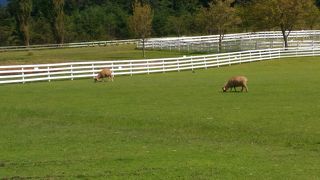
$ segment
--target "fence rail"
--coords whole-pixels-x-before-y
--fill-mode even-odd
[[[0,66],[0,84],[17,83],[22,83],[38,81],[48,81],[62,79],[91,78],[96,76],[97,72],[106,67],[112,69],[114,76],[123,75],[146,74],[160,72],[177,71],[216,67],[227,65],[272,59],[290,57],[313,56],[320,56],[320,46],[318,47],[306,47],[290,48],[286,49],[282,48],[273,49],[253,50],[237,52],[185,57],[159,59],[137,60],[102,61],[90,62],[58,63],[54,64],[17,65],[5,66]]]
[[[147,40],[146,44],[146,48],[153,49],[172,49],[206,51],[215,48],[212,46],[216,46],[220,35],[210,35],[208,36],[201,36],[179,37],[157,38],[151,38]],[[258,40],[262,40],[267,43],[269,42],[268,47],[283,47],[282,36],[281,31],[264,31],[262,32],[254,32],[244,33],[230,34],[226,34],[223,41],[224,43],[225,49],[230,46],[234,49],[238,50],[239,43],[243,46],[242,50],[249,49],[257,49],[255,43],[252,43],[252,41],[259,42]],[[0,47],[0,52],[9,51],[14,51],[37,50],[44,49],[67,48],[87,47],[102,46],[112,45],[127,44],[135,44],[139,47],[141,47],[141,39],[131,39],[129,40],[120,40],[104,41],[82,42],[76,43],[54,44],[37,45],[23,46],[12,46]],[[302,31],[293,31],[290,33],[289,40],[307,40],[320,41],[320,30],[304,30]],[[249,42],[250,45],[246,49],[245,44]],[[268,39],[273,39],[273,41],[268,41]]]
[[[284,47],[283,39],[281,31],[267,31],[265,32],[246,33],[230,34],[226,34],[222,42],[222,52],[227,52],[243,50],[261,49],[268,48],[279,48]],[[184,51],[198,51],[219,52],[218,48],[219,44],[219,35],[213,35],[209,36],[202,36],[184,37],[154,38],[146,40],[145,47],[148,49],[183,50]],[[302,43],[309,42],[320,42],[320,30],[307,30],[305,31],[292,31],[288,39],[289,41],[289,45],[294,47]],[[142,48],[141,41],[138,45],[138,47]]]
[[[113,45],[128,44],[136,44],[141,40],[137,39],[133,39],[129,40],[122,40],[102,41],[84,42],[74,43],[54,44],[35,45],[25,46],[12,46],[0,47],[0,52],[9,51],[16,51],[35,50],[48,49],[67,48],[73,48],[86,47],[105,46]]]

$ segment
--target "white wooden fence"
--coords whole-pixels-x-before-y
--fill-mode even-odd
[[[151,38],[147,40],[146,44],[146,48],[153,49],[171,49],[208,51],[213,45],[216,46],[220,35],[210,35],[208,36],[201,36],[179,37],[155,38]],[[225,48],[230,49],[230,47],[237,50],[241,50],[239,44],[242,46],[242,50],[251,49],[255,47],[254,49],[258,49],[256,44],[251,42],[258,42],[259,39],[266,43],[270,43],[267,45],[257,45],[261,48],[283,47],[282,36],[281,31],[264,31],[262,32],[254,32],[244,33],[230,34],[226,34],[223,41]],[[24,46],[12,46],[0,47],[0,52],[9,51],[14,51],[37,50],[43,49],[66,48],[89,47],[100,46],[114,45],[125,44],[137,44],[137,47],[142,47],[140,39],[131,39],[129,40],[119,40],[103,41],[83,42],[75,43],[53,44],[36,45]],[[307,40],[320,41],[320,30],[304,30],[302,31],[292,31],[288,39],[303,41],[301,40]],[[274,39],[271,41],[266,41],[266,39]],[[248,48],[244,47],[247,43]],[[298,43],[294,43],[294,45]]]
[[[152,46],[152,44],[157,45],[154,43],[162,43],[160,42],[166,43],[164,42],[171,43],[177,42],[196,43],[217,42],[218,42],[219,38],[219,35],[210,35],[206,36],[197,36],[181,37],[177,37],[155,38],[148,39],[145,44]],[[229,34],[225,34],[223,41],[247,40],[258,39],[282,39],[283,37],[281,31],[264,31],[262,32],[253,32],[243,33]],[[300,31],[292,31],[289,36],[289,39],[300,38],[304,38],[311,39],[309,38],[319,37],[320,33],[320,30],[302,30]]]
[[[222,52],[227,52],[243,50],[261,49],[270,48],[279,48],[284,47],[284,44],[282,34],[280,31],[265,31],[267,32],[244,33],[230,34],[226,34],[222,42]],[[146,49],[159,49],[172,50],[195,51],[199,51],[218,52],[218,47],[219,35],[211,35],[209,36],[203,36],[181,37],[157,38],[148,39],[145,44]],[[320,39],[320,30],[307,30],[305,31],[292,31],[288,39],[289,46],[295,47],[302,43],[319,43]],[[143,46],[139,42],[138,47]]]
[[[0,84],[13,83],[22,83],[38,81],[48,81],[62,79],[91,78],[95,76],[100,69],[106,67],[112,69],[114,75],[122,75],[145,74],[160,72],[177,71],[216,67],[227,65],[243,63],[257,61],[280,58],[306,56],[320,56],[320,46],[318,47],[305,47],[282,49],[284,48],[272,49],[255,50],[207,55],[174,58],[158,59],[136,60],[103,61],[89,62],[59,63],[55,64],[16,65],[6,66],[0,66]]]
[[[119,40],[103,41],[83,42],[74,43],[54,44],[33,45],[27,46],[10,46],[0,47],[0,52],[9,51],[16,51],[35,50],[48,49],[67,48],[73,48],[86,47],[105,46],[113,45],[130,44],[136,44],[141,40],[137,39],[132,39],[128,40]]]

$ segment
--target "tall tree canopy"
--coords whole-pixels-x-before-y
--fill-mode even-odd
[[[62,44],[64,41],[64,2],[65,4],[64,0],[51,0],[52,4],[53,13],[52,17],[52,21],[51,21],[53,33],[57,43]]]
[[[199,17],[198,15],[198,20],[207,31],[211,34],[215,33],[219,34],[219,52],[221,52],[221,44],[225,34],[232,26],[236,24],[239,20],[236,14],[235,8],[231,7],[231,4],[235,1],[231,0],[215,0],[211,3],[210,3],[208,8],[203,8],[200,12]]]
[[[143,43],[143,57],[145,57],[145,39],[149,37],[151,35],[152,25],[153,13],[150,5],[146,3],[141,3],[136,0],[134,4],[133,5],[133,15],[129,17],[129,26],[131,30],[136,36],[137,37],[142,39]]]
[[[236,32],[266,30],[281,30],[285,32],[284,39],[288,37],[292,29],[314,29],[320,26],[319,11],[315,4],[320,5],[320,0],[207,0],[138,0],[137,2],[144,4],[149,4],[153,11],[151,31],[150,31],[152,37],[219,34],[220,34],[223,40],[223,34],[227,32]],[[21,0],[8,0],[8,5],[0,7],[0,45],[11,45],[73,42],[98,40],[127,39],[137,37],[130,31],[129,24],[129,17],[133,14],[134,8],[132,5],[136,0]],[[215,10],[217,14],[209,15],[210,10]],[[238,22],[240,17],[241,23],[239,24],[234,22]],[[220,4],[226,5],[219,8]],[[227,14],[232,15],[222,17]],[[223,25],[220,23],[224,21]]]
[[[32,0],[13,0],[8,4],[11,14],[13,14],[15,16],[17,24],[17,28],[19,33],[22,38],[25,45],[28,46],[29,46],[30,42],[30,34],[29,29],[30,19],[32,8]]]
[[[282,33],[285,45],[285,47],[288,47],[288,37],[293,29],[298,27],[302,25],[305,19],[307,14],[309,14],[309,9],[314,7],[314,0],[255,0],[255,4],[253,10],[253,15],[254,21],[258,26],[266,28],[272,28],[276,27],[280,29]]]

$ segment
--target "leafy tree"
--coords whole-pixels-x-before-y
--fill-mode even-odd
[[[200,0],[173,0],[172,3],[172,7],[174,11],[179,13],[180,15],[182,11],[183,12],[190,12],[188,13],[192,14],[196,13],[201,6],[201,2],[198,1]]]
[[[42,25],[44,30],[41,30],[33,28],[31,29],[34,30],[40,33],[41,31],[45,33],[42,34],[50,34],[51,41],[56,43],[61,44],[64,42],[64,32],[65,34],[64,25],[65,25],[64,21],[65,17],[64,10],[65,0],[34,0],[33,3],[33,9],[32,14],[34,21],[32,22],[36,22],[40,23],[38,24],[33,23],[34,26],[38,26]],[[41,34],[38,35],[33,33],[34,35],[36,35],[31,38],[36,38],[41,41],[46,41],[47,39],[46,37],[40,38]],[[49,25],[49,29],[47,29],[47,24]],[[45,29],[48,32],[44,32]]]
[[[319,24],[320,20],[320,12],[318,7],[316,6],[315,6],[314,2],[310,1],[306,1],[306,5],[305,3],[307,10],[308,8],[308,12],[305,13],[305,18],[304,16],[305,24],[306,28],[311,29],[311,30],[315,28],[314,27],[318,24]]]
[[[14,30],[13,25],[14,20],[9,14],[6,10],[6,9],[0,6],[0,46],[5,46],[10,45],[11,39],[13,37],[12,34]]]
[[[231,3],[235,2],[232,0],[215,0],[214,2],[210,3],[208,8],[202,8],[198,16],[198,20],[205,29],[210,33],[218,33],[219,35],[219,42],[218,49],[219,47],[219,52],[221,52],[221,45],[225,34],[231,27],[239,22],[239,18],[236,15],[236,13],[235,8],[231,7]]]
[[[276,27],[280,28],[283,36],[285,47],[288,47],[288,37],[291,31],[296,27],[300,26],[303,22],[305,17],[308,12],[308,8],[310,8],[308,1],[314,1],[312,0],[256,0],[253,11],[254,15],[254,20],[255,24],[261,27],[268,28],[272,28]]]
[[[125,39],[134,36],[141,37],[133,31],[133,26],[129,24],[131,18],[127,18],[134,13],[134,7],[132,3],[138,2],[142,5],[150,5],[153,10],[151,14],[152,23],[148,36],[188,35],[211,34],[220,34],[220,44],[223,39],[225,33],[233,31],[240,18],[242,21],[239,27],[243,30],[248,31],[280,29],[285,32],[284,39],[288,37],[292,29],[306,28],[311,29],[319,27],[320,19],[319,11],[314,4],[320,6],[320,0],[206,0],[92,0],[8,0],[8,4],[0,8],[0,45],[11,45],[35,43],[58,43],[80,41],[102,40],[115,39]],[[215,14],[210,11],[214,8],[221,13]],[[217,8],[220,4],[226,4],[221,8]],[[222,20],[226,22],[226,25],[221,25]],[[234,15],[235,8],[237,13]],[[227,15],[230,11],[231,15]]]
[[[128,38],[129,33],[128,32],[128,20],[129,14],[119,4],[115,3],[106,3],[104,9],[106,10],[104,10],[106,14],[106,20],[105,22],[108,36],[113,39],[114,38]]]
[[[133,5],[133,15],[129,17],[129,26],[131,30],[136,36],[137,37],[142,39],[143,49],[142,47],[143,53],[143,57],[145,57],[145,40],[151,35],[152,25],[153,13],[150,5],[146,3],[144,4],[140,3],[136,0],[135,1]]]
[[[76,11],[73,15],[73,27],[72,31],[76,32],[77,39],[81,41],[89,41],[103,39],[107,39],[106,26],[106,17],[107,15],[104,10],[103,7],[97,6],[92,6],[82,11]]]
[[[65,4],[64,0],[52,0],[53,17],[50,18],[52,18],[51,23],[52,28],[53,32],[55,38],[57,43],[62,44],[64,41],[64,2]]]
[[[72,41],[72,39],[79,41],[104,40],[119,38],[129,38],[128,27],[128,15],[126,11],[121,8],[118,4],[111,3],[107,3],[102,6],[91,6],[83,10],[77,10],[67,18],[67,22],[66,32],[68,35],[68,41]]]
[[[168,29],[178,36],[181,36],[187,34],[189,32],[188,28],[190,25],[190,21],[188,20],[192,19],[191,15],[187,14],[182,14],[184,15],[176,16],[171,16],[168,18],[167,27]]]
[[[241,28],[245,30],[245,32],[247,32],[251,29],[253,25],[252,18],[252,3],[248,2],[239,2],[237,6],[236,7],[238,17],[241,19],[241,23],[240,24]]]
[[[173,3],[169,0],[160,0],[162,1],[156,0],[151,0],[150,3],[151,6],[154,10],[154,14],[152,22],[152,35],[155,36],[166,36],[170,30],[168,29],[166,25],[168,21],[169,16],[174,13],[173,8],[172,10]]]
[[[17,28],[21,38],[26,46],[29,46],[30,42],[30,36],[29,27],[31,15],[32,7],[32,0],[11,0],[8,5],[9,7],[9,9],[12,15],[14,15],[17,23]]]
[[[161,12],[158,11],[157,14],[155,11],[152,21],[152,27],[151,32],[153,36],[158,36],[162,37],[167,35],[169,30],[168,30],[166,25],[168,21],[169,15],[170,14],[163,11]]]
[[[55,41],[52,33],[50,23],[49,23],[47,18],[42,15],[41,15],[31,19],[30,24],[30,43],[33,44],[49,44]]]

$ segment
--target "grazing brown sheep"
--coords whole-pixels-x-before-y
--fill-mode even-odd
[[[105,69],[102,69],[94,79],[94,82],[100,81],[102,78],[103,80],[104,81],[103,77],[104,78],[109,78],[109,80],[113,81],[114,79],[114,75],[113,75],[111,70],[107,68],[103,68]]]
[[[230,87],[230,91],[231,91],[233,87],[236,92],[236,87],[242,87],[241,92],[242,92],[245,87],[246,92],[248,92],[248,88],[247,85],[248,79],[244,76],[235,76],[231,78],[230,78],[226,84],[225,84],[223,88],[222,87],[223,92],[226,92]]]

